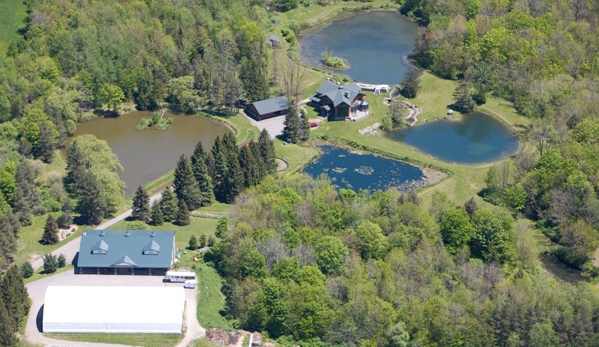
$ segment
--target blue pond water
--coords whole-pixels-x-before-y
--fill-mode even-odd
[[[405,143],[440,160],[462,164],[474,164],[495,161],[518,152],[519,143],[515,135],[497,120],[490,116],[482,113],[474,112],[463,116],[461,121],[440,120],[386,133],[389,138]]]
[[[361,82],[381,84],[398,84],[408,66],[405,63],[405,57],[412,53],[418,32],[418,25],[412,22],[393,11],[373,11],[334,21],[327,26],[307,33],[299,38],[302,58],[310,65],[326,69],[321,62],[323,52],[330,50],[333,56],[341,57],[349,63],[351,68],[337,72],[348,75],[354,79]]]
[[[320,147],[323,153],[322,156],[302,171],[316,177],[323,173],[327,175],[335,186],[339,188],[348,188],[357,191],[361,189],[373,191],[380,189],[385,190],[391,187],[396,187],[401,191],[408,191],[424,178],[422,170],[418,167],[398,161],[370,154],[363,154],[353,153],[348,150],[332,146],[324,146]]]

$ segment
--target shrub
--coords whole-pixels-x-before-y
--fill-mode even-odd
[[[58,267],[58,260],[56,256],[51,254],[45,254],[43,257],[43,262],[44,272],[48,274],[56,271]]]
[[[21,274],[23,277],[24,278],[28,278],[32,276],[34,272],[34,270],[32,264],[28,261],[27,261],[23,263],[22,264],[20,268]]]

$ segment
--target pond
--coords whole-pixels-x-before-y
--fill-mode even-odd
[[[124,169],[121,178],[126,184],[126,195],[132,194],[139,185],[143,185],[158,178],[175,167],[178,158],[183,152],[187,155],[192,154],[197,142],[201,140],[207,150],[211,148],[217,135],[223,136],[228,130],[225,126],[217,122],[201,116],[178,115],[167,113],[163,117],[173,117],[173,122],[170,128],[164,131],[152,128],[139,131],[135,128],[141,119],[151,117],[151,112],[144,111],[125,114],[114,118],[96,118],[80,124],[72,138],[84,134],[94,134],[98,139],[106,140],[111,149],[118,157]]]
[[[326,27],[318,28],[299,37],[302,58],[310,65],[321,68],[325,68],[321,62],[323,52],[330,50],[333,56],[341,57],[349,63],[351,68],[337,72],[348,75],[356,81],[377,84],[398,84],[407,68],[406,58],[413,50],[418,32],[418,25],[410,21],[395,11],[372,11],[333,21]]]
[[[331,179],[332,184],[338,188],[347,188],[357,191],[361,189],[373,191],[379,190],[385,190],[391,187],[395,187],[404,192],[432,183],[427,175],[421,168],[399,161],[371,154],[354,153],[347,149],[327,145],[318,147],[322,150],[322,156],[302,170],[314,177],[325,174]]]
[[[517,153],[519,149],[519,143],[516,137],[507,127],[491,116],[477,112],[464,115],[460,121],[448,120],[440,120],[393,131],[387,133],[387,137],[402,142],[443,161],[464,164],[474,164],[497,161],[502,158]]]

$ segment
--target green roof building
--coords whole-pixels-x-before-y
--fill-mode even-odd
[[[78,273],[117,274],[148,275],[164,275],[169,268],[173,265],[175,248],[175,231],[127,230],[87,230],[82,234],[79,252],[77,259]]]

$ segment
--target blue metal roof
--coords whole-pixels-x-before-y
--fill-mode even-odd
[[[81,237],[81,241],[77,265],[78,267],[123,268],[171,268],[173,259],[175,231],[126,230],[86,230]]]

